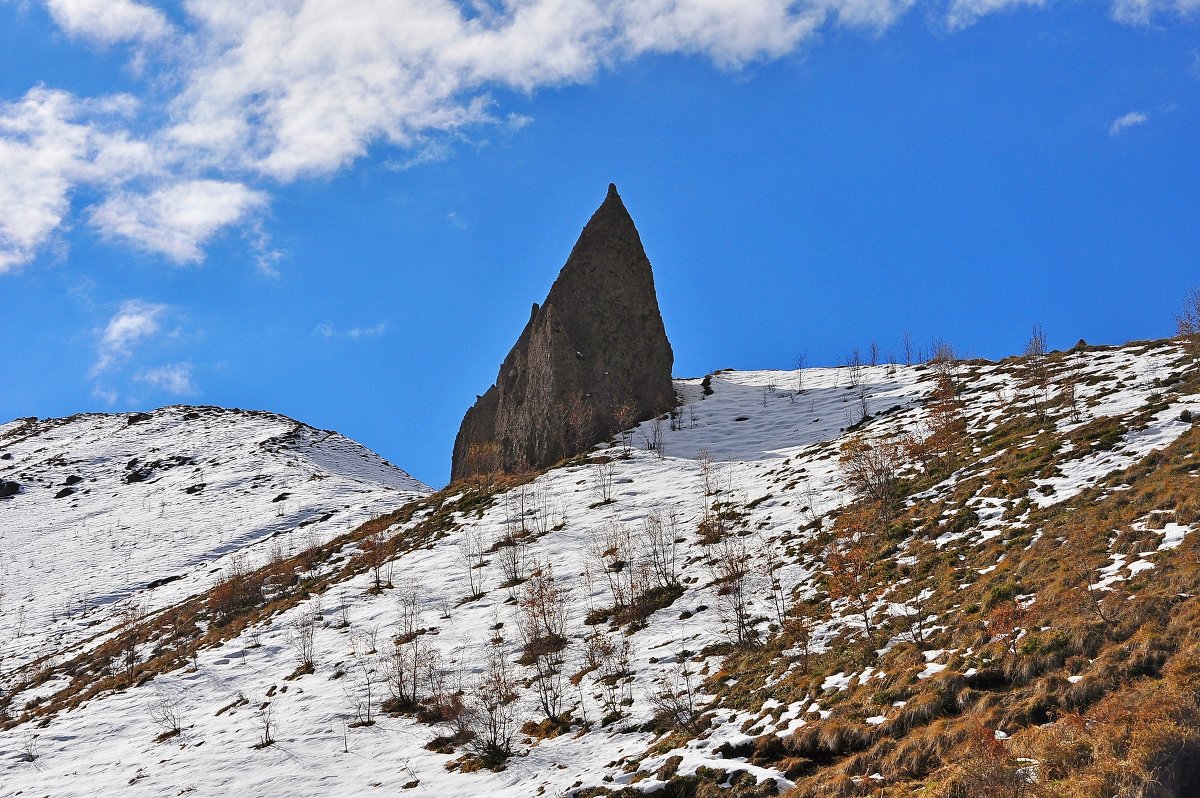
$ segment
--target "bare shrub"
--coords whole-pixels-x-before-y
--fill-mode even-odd
[[[607,504],[613,502],[613,489],[616,467],[615,462],[606,458],[602,458],[594,463],[592,469],[592,488],[600,504]]]
[[[845,363],[845,369],[850,388],[858,387],[861,383],[863,378],[863,369],[864,365],[859,351],[856,347],[846,358]]]
[[[463,473],[472,476],[485,478],[499,473],[502,469],[502,459],[500,447],[495,441],[485,443],[473,443],[469,445],[463,461]]]
[[[261,604],[263,600],[263,575],[251,569],[243,555],[236,555],[231,557],[218,584],[209,592],[208,605],[214,616],[214,622],[219,625],[226,623],[238,615]]]
[[[622,458],[627,458],[631,456],[633,447],[633,438],[634,430],[638,423],[638,414],[636,406],[631,402],[627,401],[616,408],[613,413],[613,422],[617,429]]]
[[[391,588],[390,581],[383,578],[383,567],[392,554],[386,528],[378,526],[373,526],[361,542],[360,546],[372,575],[373,580],[372,591],[376,593],[380,592],[385,585]]]
[[[1200,356],[1200,288],[1192,288],[1185,295],[1181,311],[1176,316],[1177,334],[1183,338],[1188,348],[1194,356]]]
[[[629,638],[622,638],[618,641],[598,630],[594,630],[585,638],[584,659],[586,671],[592,673],[606,722],[621,716],[625,707],[632,705],[632,679],[630,668],[632,650]]]
[[[146,611],[142,604],[135,599],[131,598],[125,600],[118,606],[117,611],[121,636],[121,668],[127,680],[132,683],[134,679],[139,661],[137,649],[141,641],[139,625],[146,616]]]
[[[688,668],[686,659],[682,652],[676,656],[678,668],[666,674],[662,686],[650,694],[648,699],[658,720],[678,730],[696,734],[701,731],[700,724],[701,712],[698,703],[698,698],[694,683],[695,672]]]
[[[179,734],[184,726],[183,713],[184,693],[179,687],[157,684],[154,690],[153,698],[147,707],[147,711],[151,719],[161,730],[160,740]]]
[[[659,585],[664,588],[674,587],[679,585],[678,566],[679,522],[677,515],[673,510],[664,516],[660,511],[654,510],[643,521],[643,542],[646,554]]]
[[[289,624],[287,641],[297,657],[299,669],[311,673],[315,668],[314,648],[317,613],[312,611],[305,611]]]
[[[562,712],[562,702],[565,691],[565,684],[562,672],[568,640],[566,622],[570,601],[569,593],[555,578],[551,566],[546,563],[536,567],[522,589],[519,601],[518,626],[523,642],[522,663],[532,665],[535,673],[531,683],[544,715],[549,721],[558,721]]]
[[[864,632],[869,639],[873,636],[874,629],[871,618],[874,605],[879,596],[879,590],[875,579],[876,561],[870,530],[873,519],[865,518],[863,510],[850,510],[856,515],[847,524],[847,528],[852,532],[851,537],[843,542],[830,546],[825,557],[827,589],[831,598],[845,600],[856,615],[861,619]]]
[[[653,451],[660,458],[665,457],[664,428],[664,418],[659,415],[650,420],[649,434],[642,433],[646,451]]]
[[[1035,795],[1034,779],[1009,751],[1004,742],[996,738],[992,730],[979,726],[971,734],[969,745],[956,766],[950,780],[953,795],[963,798],[1022,798]]]
[[[899,472],[904,462],[904,448],[893,440],[867,440],[861,437],[853,437],[841,447],[840,464],[847,483],[851,489],[874,505],[879,518],[884,521],[891,517],[892,507],[898,496],[899,482]]]
[[[596,431],[597,420],[595,410],[581,394],[575,393],[560,401],[557,406],[564,422],[562,429],[562,451],[564,456],[571,456],[584,452],[593,442]]]
[[[420,685],[423,679],[429,682],[431,665],[436,649],[426,643],[423,636],[422,615],[419,598],[420,588],[417,583],[409,583],[401,587],[397,600],[399,622],[384,664],[386,679],[394,701],[393,708],[403,710],[415,709],[421,698]]]
[[[783,565],[782,553],[778,544],[774,538],[764,536],[758,539],[757,548],[759,556],[761,574],[768,584],[771,603],[776,623],[779,629],[783,628],[786,610],[786,598],[782,583],[777,572]]]
[[[525,579],[528,573],[528,545],[522,535],[512,533],[511,528],[506,528],[499,539],[492,545],[502,576],[502,586],[509,589],[510,596],[516,597],[517,593],[517,588]]]
[[[460,719],[464,728],[469,734],[468,748],[485,767],[494,768],[501,766],[513,753],[513,743],[520,724],[515,704],[518,694],[511,663],[506,657],[501,644],[491,643],[484,654],[484,670],[470,686],[467,701]]]

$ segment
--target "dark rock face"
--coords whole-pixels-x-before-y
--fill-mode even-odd
[[[542,306],[534,304],[529,321],[501,367],[495,383],[466,414],[454,445],[452,480],[491,470],[515,471],[543,467],[586,450],[615,430],[625,405],[633,421],[641,421],[670,410],[676,402],[671,376],[673,357],[660,314],[651,269],[639,235],[613,184],[605,200],[588,222]]]
[[[0,480],[0,498],[5,498],[16,495],[20,492],[20,484],[13,481],[6,481]]]

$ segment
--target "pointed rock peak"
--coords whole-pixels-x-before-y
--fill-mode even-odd
[[[465,415],[455,446],[452,473],[454,479],[495,470],[514,471],[544,467],[584,451],[621,426],[661,414],[676,405],[671,376],[673,354],[664,329],[654,287],[652,269],[634,223],[613,184],[609,185],[607,196],[588,222],[542,304],[533,306],[530,321],[500,368],[496,382]]]

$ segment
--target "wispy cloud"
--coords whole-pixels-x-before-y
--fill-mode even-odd
[[[1138,111],[1132,111],[1121,116],[1116,119],[1110,124],[1109,131],[1109,135],[1114,137],[1119,135],[1129,128],[1145,124],[1149,121],[1149,117],[1146,113]]]
[[[386,333],[390,325],[386,320],[370,326],[358,326],[340,329],[328,322],[320,324],[314,329],[314,335],[329,339],[336,338],[346,338],[354,340],[380,337]]]
[[[958,30],[971,26],[984,17],[998,12],[1029,6],[1040,7],[1045,5],[1046,0],[952,0],[946,12],[946,19],[947,27],[952,30]]]
[[[137,346],[159,335],[162,330],[162,320],[169,307],[164,304],[149,303],[139,300],[129,300],[123,303],[99,333],[97,345],[97,358],[91,370],[91,376],[95,377],[128,360]]]
[[[1114,0],[1111,14],[1116,21],[1127,24],[1144,26],[1150,24],[1156,16],[1169,15],[1185,18],[1200,14],[1200,0]]]
[[[186,362],[166,365],[140,371],[134,376],[136,381],[153,387],[172,395],[182,396],[196,393],[196,387],[193,381],[193,367],[191,363]]]

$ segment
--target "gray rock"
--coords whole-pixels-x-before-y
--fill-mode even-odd
[[[21,488],[20,484],[14,481],[8,481],[0,480],[0,498],[6,498],[18,494]]]
[[[543,304],[533,306],[529,321],[501,367],[495,383],[466,414],[456,439],[452,464],[452,480],[491,470],[512,472],[545,467],[586,450],[616,430],[615,416],[622,405],[631,404],[635,420],[642,421],[669,410],[677,404],[671,379],[673,355],[660,314],[651,267],[634,224],[613,184],[605,200],[588,222]]]

